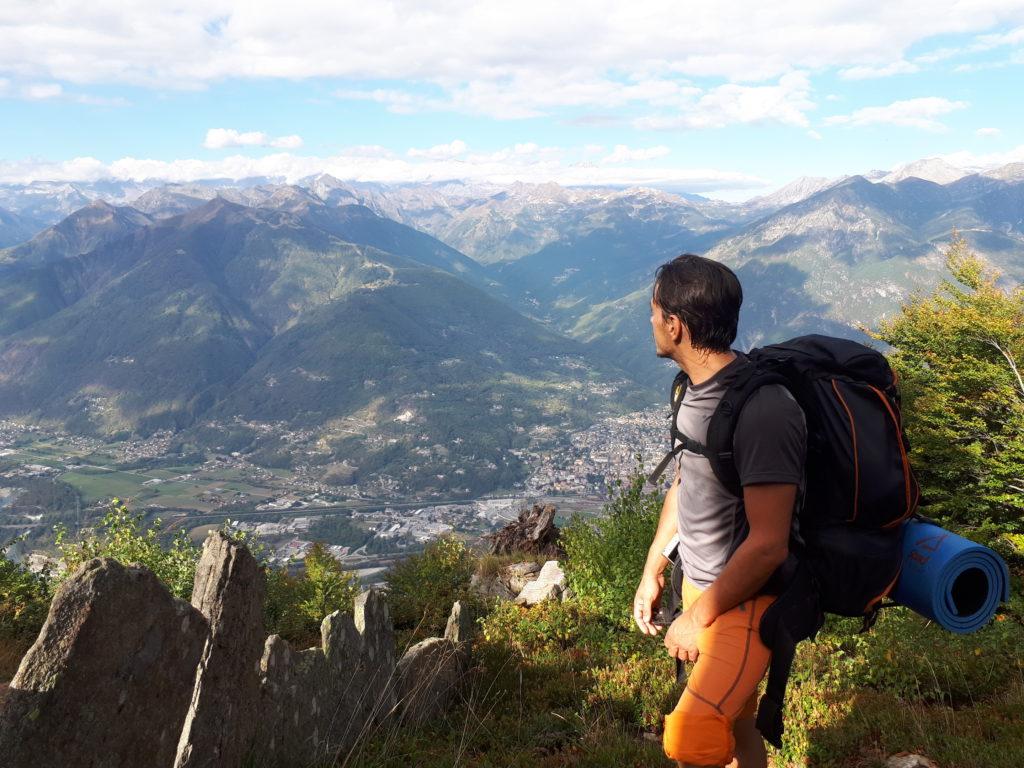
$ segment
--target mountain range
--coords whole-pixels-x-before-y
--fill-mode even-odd
[[[955,228],[1012,283],[1024,279],[1024,163],[972,174],[932,158],[891,171],[835,179],[804,178],[743,205],[651,190],[453,182],[394,185],[347,182],[322,174],[289,186],[272,180],[0,185],[0,275],[0,413],[104,435],[177,429],[182,445],[234,447],[273,455],[276,445],[258,425],[275,424],[316,434],[314,460],[351,467],[356,474],[401,476],[420,489],[465,493],[509,485],[523,474],[517,455],[535,427],[585,425],[599,415],[657,402],[672,371],[651,354],[648,299],[654,268],[682,251],[705,253],[737,270],[746,292],[739,339],[740,348],[814,330],[863,338],[857,326],[873,324],[912,293],[933,287],[944,274],[943,250]]]

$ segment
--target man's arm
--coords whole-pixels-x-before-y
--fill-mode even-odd
[[[749,526],[749,533],[715,580],[671,627],[665,638],[665,644],[671,655],[681,659],[696,660],[697,654],[696,641],[697,634],[712,623],[718,616],[757,594],[775,570],[787,557],[792,514],[797,492],[796,484],[766,483],[749,485],[743,488],[744,504]]]
[[[650,635],[657,635],[661,628],[651,623],[653,610],[659,599],[664,586],[664,569],[671,563],[662,553],[677,532],[677,524],[676,505],[679,480],[679,476],[666,492],[656,532],[648,553],[641,580],[634,599],[633,612],[634,619],[641,631]]]

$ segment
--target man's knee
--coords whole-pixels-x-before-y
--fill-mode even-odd
[[[703,766],[724,766],[732,760],[735,748],[732,721],[711,708],[679,708],[666,716],[663,739],[664,750],[668,757],[684,765]]]

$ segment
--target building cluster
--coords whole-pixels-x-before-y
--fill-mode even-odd
[[[567,435],[560,450],[554,450],[547,444],[551,437],[551,427],[537,428],[531,432],[531,437],[544,447],[538,450],[532,446],[521,455],[534,468],[525,486],[526,495],[565,494],[603,497],[609,484],[632,475],[638,469],[638,461],[646,468],[651,469],[669,448],[667,409],[653,408],[625,415],[606,418],[585,430]]]

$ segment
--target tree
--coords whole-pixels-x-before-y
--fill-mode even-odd
[[[326,616],[337,610],[352,612],[355,597],[359,594],[359,581],[355,574],[344,570],[340,562],[334,558],[322,542],[315,542],[305,556],[305,596],[301,604],[302,611],[317,627]]]
[[[998,275],[968,250],[965,240],[955,234],[945,260],[953,279],[943,281],[932,295],[912,297],[897,317],[882,322],[872,336],[893,346],[889,360],[901,378],[906,429],[912,445],[911,459],[928,505],[924,512],[954,524],[975,527],[991,522],[1010,532],[1024,531],[1024,377],[1024,287],[1003,288]]]

